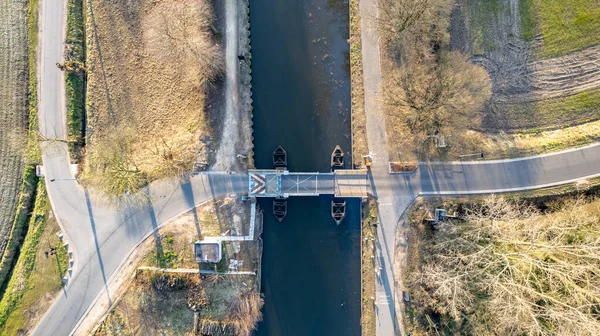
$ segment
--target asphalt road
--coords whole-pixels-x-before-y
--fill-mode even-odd
[[[54,211],[74,257],[73,273],[65,290],[56,300],[34,330],[33,335],[68,335],[99,293],[103,290],[119,265],[136,245],[145,237],[168,220],[207,200],[223,195],[247,191],[247,175],[219,173],[198,175],[155,183],[139,194],[127,198],[119,205],[103,202],[78,184],[70,170],[65,130],[66,126],[63,75],[55,64],[63,61],[62,55],[64,36],[66,1],[60,0],[41,1],[40,34],[40,71],[38,75],[40,88],[40,131],[46,140],[41,145],[49,197]]]
[[[137,195],[126,197],[120,205],[108,204],[81,187],[74,178],[70,170],[65,131],[66,126],[63,75],[54,64],[62,61],[66,0],[47,0],[41,2],[39,79],[40,101],[39,109],[41,134],[47,139],[41,144],[48,191],[54,212],[74,254],[73,272],[65,291],[59,296],[34,330],[34,335],[68,335],[117,271],[120,264],[138,243],[170,219],[207,200],[227,194],[239,194],[247,191],[247,176],[239,174],[213,173],[179,178],[155,183]],[[424,164],[413,174],[390,175],[387,171],[387,156],[380,153],[369,176],[373,193],[378,197],[381,223],[378,238],[379,281],[377,287],[378,335],[392,335],[397,329],[393,301],[395,296],[394,275],[391,267],[394,255],[394,236],[398,219],[418,194],[454,194],[492,192],[532,188],[563,183],[600,173],[600,146],[591,146],[582,149],[545,156],[503,162]],[[367,123],[370,148],[385,148],[384,128],[376,99],[368,99],[378,96],[378,47],[372,34],[363,44],[363,56],[365,60],[365,80]],[[361,11],[373,11],[374,0],[362,0]]]

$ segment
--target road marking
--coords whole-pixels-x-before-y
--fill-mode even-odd
[[[391,303],[390,300],[390,296],[389,296],[385,294],[379,294],[378,292],[376,304],[379,305],[388,305]]]
[[[520,191],[529,190],[539,189],[567,184],[576,182],[597,177],[600,177],[600,173],[594,174],[577,178],[544,184],[524,187],[505,188],[497,189],[478,190],[464,191],[436,191],[420,192],[419,195],[462,195],[483,194],[487,194],[500,193]]]
[[[593,147],[600,146],[600,143],[596,143],[585,146],[574,148],[558,152],[555,152],[519,158],[509,159],[492,160],[474,161],[457,161],[441,162],[437,161],[431,162],[419,162],[419,164],[428,165],[472,165],[491,164],[504,163],[536,159],[550,156],[559,155],[572,152],[588,149]]]

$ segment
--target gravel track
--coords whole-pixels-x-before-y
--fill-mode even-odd
[[[0,0],[0,258],[3,254],[7,239],[10,233],[18,201],[18,194],[25,163],[25,150],[27,142],[28,109],[27,98],[28,77],[27,66],[27,0]]]

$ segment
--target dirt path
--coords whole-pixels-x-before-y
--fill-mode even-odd
[[[220,171],[231,170],[240,170],[247,169],[246,161],[239,157],[238,154],[246,156],[251,152],[252,146],[251,100],[250,95],[251,81],[249,61],[237,59],[240,54],[249,59],[249,19],[246,10],[248,6],[247,0],[226,0],[225,5],[225,99],[224,115],[220,135],[219,144],[216,154],[215,163],[211,169]]]
[[[27,56],[27,0],[0,0],[0,141],[0,259],[3,254],[6,241],[10,232],[14,218],[19,190],[25,162],[24,152],[27,142],[27,125],[28,115],[27,92],[28,83]]]

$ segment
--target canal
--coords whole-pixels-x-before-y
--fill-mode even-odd
[[[272,152],[280,144],[288,152],[288,170],[329,172],[331,152],[337,144],[344,150],[347,168],[351,167],[349,54],[348,37],[348,4],[341,0],[250,0],[250,6],[253,88],[255,164],[257,168],[272,168]],[[271,214],[272,200],[261,199],[259,203],[265,211],[262,287],[265,296],[264,317],[255,334],[261,336],[290,335],[360,335],[360,200],[348,200],[345,220],[337,227],[330,215],[330,197],[289,198],[287,216],[281,224]]]

